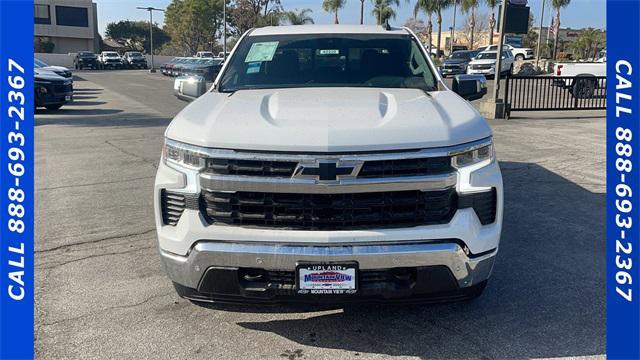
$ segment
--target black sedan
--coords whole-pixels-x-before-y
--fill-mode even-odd
[[[464,50],[462,51],[457,51],[450,55],[443,63],[440,68],[441,75],[445,77],[449,75],[465,74],[467,70],[467,67],[470,61],[477,55],[477,51],[470,51]]]
[[[60,109],[63,105],[72,101],[73,99],[73,85],[71,81],[52,72],[47,70],[35,69],[34,72],[35,77],[34,86],[34,91],[35,107],[44,107],[50,110],[55,110]]]
[[[208,81],[214,81],[222,67],[222,59],[200,59],[189,65],[182,68],[182,75],[198,75],[204,77]]]

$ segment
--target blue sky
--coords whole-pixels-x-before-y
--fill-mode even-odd
[[[102,35],[108,23],[121,20],[148,20],[148,12],[136,9],[137,6],[151,6],[159,8],[164,8],[172,1],[168,0],[93,0],[97,3],[99,30]],[[573,0],[568,7],[561,11],[561,21],[562,27],[580,28],[585,27],[605,28],[606,20],[606,0]],[[309,8],[313,10],[313,17],[316,23],[320,24],[333,22],[333,16],[323,11],[321,7],[322,0],[280,0],[286,9]],[[346,7],[338,14],[342,24],[354,24],[359,23],[359,16],[360,0],[347,0]],[[397,18],[391,21],[392,25],[401,25],[405,23],[406,19],[412,16],[414,0],[410,0],[410,4],[401,0],[401,5],[397,12]],[[534,13],[536,27],[539,23],[540,11],[542,4],[542,0],[529,0],[529,5]],[[365,23],[374,24],[375,20],[371,14],[372,0],[365,0]],[[447,10],[443,16],[443,29],[448,29],[451,24],[452,16],[452,10]],[[552,0],[546,0],[547,5],[544,21],[545,25],[549,24],[551,12],[549,6]],[[155,12],[153,21],[163,25],[163,17],[161,13]],[[488,13],[488,9],[482,6],[479,13]],[[423,14],[418,18],[424,18]]]

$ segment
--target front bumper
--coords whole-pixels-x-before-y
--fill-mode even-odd
[[[483,69],[473,69],[469,67],[467,70],[467,74],[476,74],[491,75],[495,75],[495,68]]]
[[[466,68],[441,68],[440,71],[442,75],[452,75],[465,74],[466,72]]]
[[[252,302],[325,301],[329,302],[410,300],[417,301],[438,301],[470,298],[484,286],[492,271],[497,249],[475,256],[468,254],[459,241],[450,240],[442,242],[420,242],[400,244],[345,245],[337,246],[316,246],[249,243],[233,243],[206,241],[197,243],[187,257],[160,251],[163,266],[182,296],[199,301]],[[299,294],[296,289],[295,270],[297,263],[355,262],[359,263],[358,290],[355,294],[345,295],[316,296]]]

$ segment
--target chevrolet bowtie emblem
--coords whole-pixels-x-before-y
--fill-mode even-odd
[[[317,163],[299,164],[294,173],[294,177],[315,179],[321,181],[335,181],[339,179],[339,177],[346,176],[355,176],[356,165],[338,165],[338,163],[334,161],[321,161]]]

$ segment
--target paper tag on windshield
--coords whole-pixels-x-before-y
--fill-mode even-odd
[[[245,63],[257,62],[272,61],[274,55],[277,49],[279,42],[275,41],[273,42],[259,42],[252,44],[250,49],[245,60]]]

